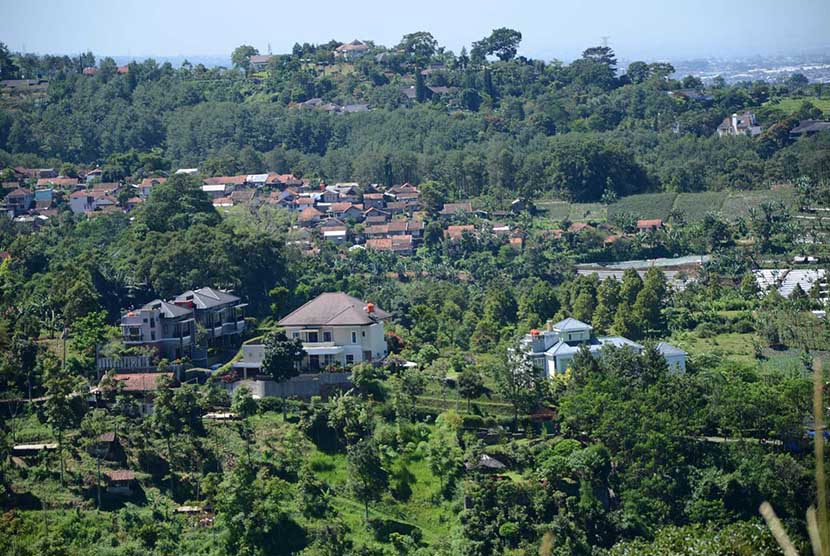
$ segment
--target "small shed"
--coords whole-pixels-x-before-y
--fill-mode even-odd
[[[33,457],[43,453],[56,450],[58,447],[57,443],[29,443],[27,444],[18,444],[13,446],[12,451],[12,456],[25,457]]]
[[[126,496],[132,495],[135,481],[135,475],[133,471],[127,470],[106,471],[107,482],[108,484],[106,490],[108,493],[117,495]]]
[[[482,454],[479,458],[477,462],[468,462],[464,465],[467,471],[479,471],[487,473],[498,473],[506,469],[506,465],[500,461],[486,454]]]

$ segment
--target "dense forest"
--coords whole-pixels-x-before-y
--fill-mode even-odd
[[[823,272],[830,253],[822,212],[830,207],[830,133],[792,139],[797,121],[826,118],[815,104],[830,92],[795,75],[785,83],[703,83],[693,77],[676,77],[670,64],[635,62],[621,69],[609,47],[592,47],[570,64],[517,57],[521,33],[500,28],[455,56],[425,32],[411,33],[391,49],[368,42],[369,54],[350,61],[333,54],[342,43],[296,45],[290,54],[271,56],[264,69],[251,67],[252,46],[237,48],[232,69],[136,62],[120,67],[110,58],[19,55],[0,45],[0,79],[45,81],[40,91],[4,87],[0,96],[0,177],[25,181],[14,168],[49,168],[74,177],[99,166],[102,181],[132,185],[149,176],[166,176],[136,209],[75,213],[58,191],[50,218],[36,225],[0,216],[0,545],[10,555],[131,555],[480,556],[783,555],[757,508],[770,502],[800,553],[809,554],[808,507],[820,506],[813,446],[822,417],[813,413],[813,365],[830,363],[826,275],[805,289],[762,288],[754,272],[761,268]],[[268,375],[278,383],[292,376],[298,346],[281,332],[276,321],[323,292],[345,292],[386,310],[387,360],[351,367],[350,390],[312,399],[254,398],[231,367],[240,345],[210,350],[211,369],[193,368],[191,361],[154,358],[153,412],[146,415],[126,389],[97,366],[100,358],[147,355],[124,344],[119,320],[128,310],[202,286],[231,290],[246,303],[244,342],[265,342]],[[424,241],[409,257],[335,244],[297,225],[297,214],[262,201],[218,211],[202,186],[204,177],[265,172],[370,185],[418,184]],[[642,353],[608,346],[597,359],[582,349],[566,372],[546,381],[520,352],[524,334],[570,316],[590,324],[596,332],[642,343]],[[487,208],[503,209],[516,198],[573,207],[562,219],[530,207],[502,216],[521,233],[519,247],[492,232],[492,222],[474,213],[440,218],[443,202],[471,198]],[[576,271],[579,263],[696,255],[698,262],[670,279],[658,266],[623,271],[619,280]],[[765,130],[758,136],[717,137],[716,129],[726,116],[752,110]],[[637,205],[666,204],[666,227],[637,231]],[[758,201],[736,214],[694,205],[745,193]],[[669,367],[657,349],[669,341],[689,356],[683,373]],[[125,498],[103,487],[126,470],[135,490]],[[444,233],[448,222],[478,227],[455,241]],[[354,112],[321,109],[314,99],[335,107],[362,105]],[[779,108],[781,98],[798,100],[795,113]],[[677,210],[679,194],[697,194],[684,208]],[[111,432],[116,453],[99,448]],[[199,167],[200,175],[174,173],[184,167]],[[596,206],[608,220],[593,220]],[[176,366],[180,381],[166,376]]]

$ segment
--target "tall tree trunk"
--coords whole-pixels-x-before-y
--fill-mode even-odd
[[[168,469],[170,477],[169,482],[170,484],[171,498],[174,498],[174,488],[173,465],[173,458],[171,442],[169,436],[166,440],[168,452]]]
[[[63,431],[59,429],[58,438],[58,446],[60,465],[60,477],[61,485],[64,486],[64,467],[63,444]]]
[[[101,458],[98,454],[97,461],[97,479],[96,483],[97,489],[97,495],[98,509],[100,512],[101,506]]]

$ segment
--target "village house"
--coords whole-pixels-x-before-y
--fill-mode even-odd
[[[331,204],[328,208],[328,214],[342,220],[346,220],[352,222],[358,222],[363,220],[364,216],[362,209],[349,202],[339,202]]]
[[[69,203],[71,211],[76,214],[87,213],[98,210],[103,210],[112,207],[114,208],[118,206],[118,202],[116,198],[111,195],[105,190],[83,190],[74,192],[70,196],[70,201]]]
[[[663,228],[663,221],[660,219],[642,219],[637,221],[636,226],[638,232],[654,232],[662,228]]]
[[[158,387],[159,378],[165,377],[171,381],[174,387],[178,384],[173,372],[141,372],[137,373],[117,373],[110,376],[104,375],[99,386],[91,390],[91,394],[98,396],[107,396],[112,393],[111,389],[118,388],[114,385],[118,384],[120,391],[126,395],[132,397],[137,402],[139,415],[146,416],[152,414],[154,407],[154,400]]]
[[[445,231],[445,237],[452,242],[457,242],[461,240],[464,236],[464,234],[468,234],[472,235],[476,234],[476,230],[474,225],[449,225]]]
[[[472,207],[470,202],[462,202],[460,203],[446,203],[438,214],[443,218],[451,218],[460,215],[472,214]]]
[[[373,208],[380,209],[384,209],[386,205],[386,200],[384,194],[380,193],[367,193],[363,195],[363,205],[366,210]]]
[[[14,215],[23,214],[32,208],[34,202],[35,196],[32,190],[25,188],[17,188],[6,195],[4,200],[8,210],[13,211]]]
[[[364,222],[368,224],[375,224],[387,222],[391,219],[391,215],[388,211],[376,208],[370,208],[364,212]]]
[[[299,225],[305,227],[313,227],[318,224],[323,216],[323,213],[312,206],[309,206],[301,211],[298,220]]]
[[[211,198],[215,199],[228,196],[234,189],[234,186],[231,184],[220,183],[218,184],[214,184],[202,185],[201,190],[208,194]]]
[[[154,187],[155,187],[166,182],[166,178],[144,178],[137,186],[139,196],[143,198],[147,198],[150,194]]]
[[[369,239],[366,242],[366,248],[370,250],[391,252],[400,255],[408,256],[414,254],[414,244],[412,235],[396,235],[381,238]]]
[[[716,130],[719,137],[730,136],[748,135],[753,137],[761,134],[763,128],[757,122],[755,114],[751,112],[746,112],[742,114],[733,113],[731,117],[726,117]]]
[[[135,479],[135,475],[133,471],[125,470],[116,470],[114,471],[107,471],[105,474],[107,481],[106,493],[121,496],[132,496]]]
[[[251,71],[256,72],[261,72],[266,70],[270,61],[274,57],[271,55],[261,55],[257,54],[249,57],[249,64]]]
[[[620,336],[594,337],[592,326],[573,318],[567,318],[557,323],[548,325],[547,329],[543,331],[534,329],[524,337],[521,343],[522,349],[547,379],[566,373],[577,353],[585,346],[593,357],[601,357],[603,348],[607,346],[632,350],[638,354],[643,352],[644,346]],[[685,372],[686,352],[662,342],[657,349],[665,358],[671,370]]]
[[[335,57],[350,61],[357,59],[365,55],[369,50],[369,46],[359,40],[355,39],[336,48],[334,52]]]
[[[81,184],[78,178],[59,177],[40,177],[36,184],[38,188],[52,187],[56,187],[64,189],[72,189]]]

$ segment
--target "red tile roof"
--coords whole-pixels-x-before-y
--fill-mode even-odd
[[[123,481],[131,481],[135,480],[135,472],[128,470],[115,470],[113,471],[107,471],[106,474],[109,480],[114,481],[122,482]]]

